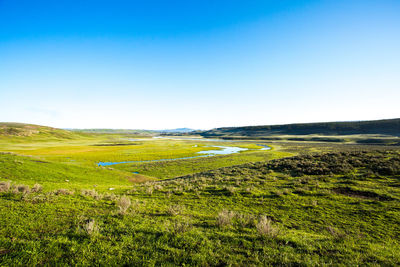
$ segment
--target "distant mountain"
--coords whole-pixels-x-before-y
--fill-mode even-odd
[[[186,133],[194,131],[193,129],[187,128],[166,129],[160,130],[155,130],[135,129],[109,129],[105,128],[103,129],[99,128],[96,128],[92,129],[65,129],[67,130],[90,133],[96,133],[117,134],[128,134],[149,135],[155,135],[165,133]]]
[[[158,134],[154,131],[150,130],[130,129],[116,129],[98,128],[95,128],[91,129],[65,129],[68,130],[76,132],[92,133],[105,134],[126,134],[145,135],[154,135]]]
[[[278,135],[307,135],[311,134],[330,135],[370,134],[378,134],[396,136],[400,136],[400,119],[388,119],[384,120],[362,121],[336,122],[308,123],[303,123],[279,125],[253,126],[237,127],[230,127],[218,128],[206,131],[197,131],[191,133],[193,134],[198,134],[207,137],[264,137]]]
[[[187,133],[195,131],[194,129],[186,128],[178,128],[174,129],[169,129],[161,130],[157,130],[157,132],[164,133]]]

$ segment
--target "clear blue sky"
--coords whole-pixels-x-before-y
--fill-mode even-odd
[[[379,119],[400,117],[400,1],[375,0],[293,1],[278,0],[274,1],[197,0],[167,1],[114,1],[88,0],[82,1],[0,0],[0,121],[15,121],[61,127],[88,128],[140,128],[155,129],[185,127],[204,129],[225,126],[276,124],[302,122]]]

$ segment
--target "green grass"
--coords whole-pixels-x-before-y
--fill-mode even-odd
[[[4,181],[9,180],[14,181],[20,184],[24,184],[32,186],[36,183],[43,185],[46,190],[52,190],[62,188],[79,190],[96,187],[102,191],[110,187],[119,188],[128,186],[137,180],[142,181],[151,180],[151,178],[145,177],[116,170],[111,170],[106,168],[82,166],[71,165],[54,162],[44,161],[33,157],[19,156],[11,154],[0,153],[0,180]]]
[[[237,154],[216,156],[203,158],[197,158],[174,161],[153,162],[147,163],[133,163],[114,165],[111,167],[114,168],[131,172],[135,172],[160,179],[167,179],[210,170],[230,166],[251,162],[263,161],[282,157],[292,155],[291,153],[276,151],[256,151],[254,152],[249,152]]]
[[[84,137],[46,141],[29,138],[15,142],[5,138],[0,143],[0,151],[13,153],[0,153],[0,181],[11,181],[12,189],[0,191],[0,265],[201,265],[233,265],[237,266],[266,265],[400,265],[400,172],[397,168],[400,157],[397,147],[354,146],[328,143],[274,142],[272,151],[259,151],[254,142],[222,142],[218,144],[246,147],[252,150],[232,155],[174,161],[114,165],[109,168],[96,166],[97,161],[139,160],[191,156],[215,143],[172,140],[136,141],[130,143],[117,135],[93,135]],[[43,186],[43,192],[17,193],[18,185],[27,185],[31,188],[38,183]],[[124,214],[117,201],[122,195],[128,196],[132,204]],[[327,152],[336,152],[328,156],[306,157],[302,154]],[[265,215],[271,220],[270,228],[260,223]],[[367,149],[367,153],[344,152]],[[290,159],[279,159],[291,155],[300,155]],[[131,174],[139,170],[139,175]]]

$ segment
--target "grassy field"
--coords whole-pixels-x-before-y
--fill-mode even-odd
[[[3,135],[0,139],[0,239],[0,265],[202,265],[241,265],[400,265],[400,149],[396,146],[353,145],[330,142],[268,142],[272,150],[260,150],[258,141],[219,142],[139,138],[116,134],[49,134],[48,139],[34,134],[27,136],[18,131],[18,135]],[[212,145],[236,146],[250,149],[236,154],[171,161],[120,164],[107,167],[98,167],[97,162],[152,160],[195,156],[197,151],[213,149]]]

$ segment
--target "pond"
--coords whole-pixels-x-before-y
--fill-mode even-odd
[[[225,155],[237,153],[248,150],[247,148],[236,147],[222,146],[213,146],[211,147],[221,148],[218,150],[205,150],[197,152],[199,154],[204,154],[202,155],[187,157],[176,158],[166,159],[149,160],[139,161],[132,161],[110,162],[100,162],[99,161],[98,166],[109,166],[118,164],[131,163],[139,163],[152,162],[171,161],[175,160],[188,159],[204,157],[208,157],[218,155]],[[260,149],[263,150],[264,148]]]

